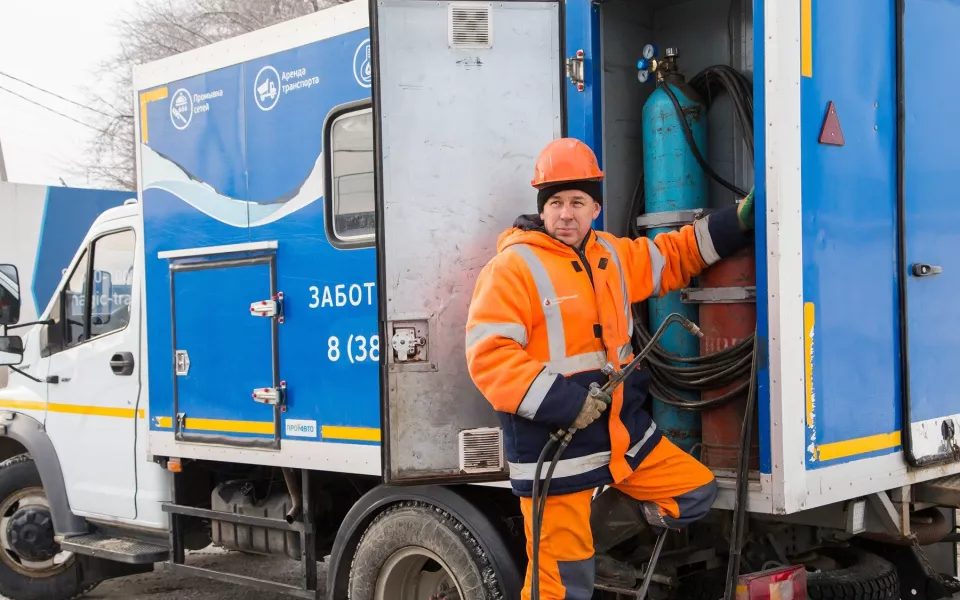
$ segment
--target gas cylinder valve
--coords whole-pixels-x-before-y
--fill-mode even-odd
[[[658,79],[662,78],[664,73],[676,72],[676,60],[679,56],[678,48],[673,47],[667,48],[664,60],[658,60],[658,47],[652,44],[647,44],[642,51],[642,58],[637,62],[638,74],[638,79],[642,84],[648,81],[651,74],[656,74]]]

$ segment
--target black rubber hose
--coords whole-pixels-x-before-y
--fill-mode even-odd
[[[551,437],[544,446],[539,456],[534,475],[531,500],[532,522],[531,526],[533,538],[532,547],[532,566],[531,591],[533,600],[539,600],[539,556],[540,534],[540,522],[542,519],[542,512],[538,511],[538,492],[540,477],[544,461],[549,451],[558,440],[557,436],[552,434]]]
[[[736,584],[738,579],[742,552],[744,523],[748,501],[747,494],[748,488],[750,453],[750,446],[754,409],[756,402],[758,355],[756,344],[756,335],[754,335],[754,344],[753,357],[749,382],[747,402],[744,413],[739,446],[737,487],[734,504],[733,519],[727,574],[725,600],[736,600]]]
[[[683,110],[672,90],[670,90],[669,85],[663,85],[662,88],[672,102],[680,120],[683,132],[687,142],[699,165],[710,178],[742,198],[747,196],[747,192],[743,190],[719,176],[705,160],[699,150],[694,139],[689,125],[686,120]]]

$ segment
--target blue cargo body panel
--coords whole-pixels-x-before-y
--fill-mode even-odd
[[[380,439],[379,343],[377,315],[376,265],[372,237],[373,153],[368,32],[360,28],[295,48],[141,90],[141,179],[145,241],[151,431],[177,433],[178,438],[240,445],[277,444],[282,452],[284,440],[378,446]],[[282,293],[283,321],[250,315],[250,303],[272,299],[273,291]],[[277,406],[254,401],[253,390],[273,387],[282,381],[287,385]],[[175,350],[186,350],[190,364],[188,375],[174,376]],[[331,134],[341,141],[335,156],[325,156],[324,147]],[[272,327],[276,327],[276,357],[273,352]],[[248,264],[268,257],[275,263]]]
[[[896,77],[893,3],[880,4],[867,0],[844,2],[812,2],[812,68],[801,79],[802,135],[804,331],[806,385],[805,428],[806,469],[816,469],[899,450],[901,384],[899,374],[900,347],[897,269],[896,164]],[[831,102],[842,133],[843,145],[819,141]],[[870,43],[850,43],[849,23],[872,22]]]
[[[953,460],[957,451],[957,428],[960,424],[960,403],[955,383],[949,375],[952,366],[960,363],[960,348],[955,333],[960,325],[960,313],[957,309],[960,290],[960,260],[957,249],[960,244],[960,205],[955,192],[960,177],[960,123],[953,111],[943,111],[929,89],[931,82],[942,82],[945,97],[952,97],[951,89],[960,85],[954,78],[943,78],[938,57],[956,57],[960,51],[960,41],[957,37],[960,15],[957,3],[928,0],[906,0],[904,19],[904,102],[905,106],[903,215],[905,300],[907,320],[907,357],[905,379],[908,383],[908,419],[910,426],[905,444],[912,462],[920,464],[946,459]]]
[[[178,266],[173,273],[172,293],[174,305],[175,347],[177,352],[183,353],[176,378],[176,414],[186,417],[175,424],[178,436],[215,435],[240,438],[237,443],[243,444],[243,437],[275,438],[274,410],[272,406],[251,401],[254,388],[271,388],[275,387],[272,319],[251,315],[250,305],[271,297],[271,267],[269,263],[219,263],[206,261]],[[230,426],[234,421],[245,422],[244,427]],[[216,290],[216,300],[212,301],[209,290]]]

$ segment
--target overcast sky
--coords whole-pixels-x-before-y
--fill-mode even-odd
[[[0,71],[82,103],[85,98],[84,88],[97,86],[92,74],[99,63],[114,52],[119,42],[111,27],[111,20],[122,14],[121,7],[132,9],[133,0],[0,0]],[[71,164],[82,160],[86,142],[91,139],[92,130],[0,90],[0,140],[6,164],[8,179],[13,182],[60,185],[59,176],[74,187],[91,187],[85,176],[71,173]],[[92,113],[0,75],[0,87],[15,91],[81,121],[90,121]]]

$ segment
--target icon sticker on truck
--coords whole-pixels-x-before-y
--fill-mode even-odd
[[[254,98],[257,105],[262,111],[270,111],[277,103],[280,96],[280,77],[277,71],[274,67],[268,65],[261,68],[254,81]]]
[[[287,437],[301,437],[316,438],[318,431],[316,421],[310,420],[297,420],[289,419],[284,421],[285,430]]]
[[[192,120],[193,110],[193,100],[189,91],[180,87],[171,97],[170,110],[170,114],[171,120],[175,128],[179,130],[183,130],[187,128]]]
[[[353,68],[355,79],[362,87],[369,88],[372,80],[371,51],[370,40],[366,38],[357,48],[354,55]]]

